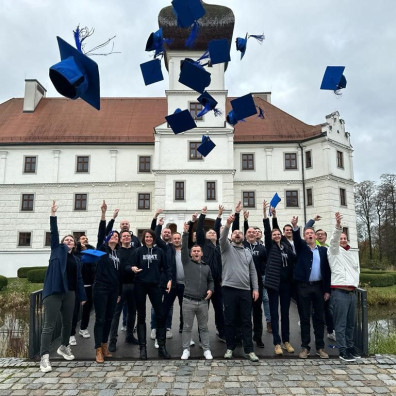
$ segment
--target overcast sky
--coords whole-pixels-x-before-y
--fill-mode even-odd
[[[248,49],[242,61],[233,44],[231,52],[231,60],[226,73],[226,86],[230,96],[240,96],[249,92],[272,91],[272,104],[308,124],[324,123],[326,115],[338,110],[344,120],[355,150],[354,155],[355,180],[359,182],[368,179],[377,181],[382,173],[396,173],[396,24],[394,19],[396,12],[396,0],[283,0],[209,0],[208,4],[223,4],[233,9],[236,18],[233,41],[240,35],[265,33],[266,39],[261,45],[253,39],[249,40]],[[102,97],[164,96],[168,85],[168,79],[147,87],[143,84],[139,64],[152,58],[144,49],[149,34],[158,29],[157,17],[161,8],[170,4],[172,0],[0,0],[0,49],[1,59],[0,88],[0,103],[12,98],[24,96],[24,79],[37,79],[46,87],[48,97],[59,96],[48,77],[48,68],[60,60],[56,38],[57,34],[73,45],[73,30],[77,24],[95,28],[95,33],[87,42],[87,49],[116,34],[115,47],[121,54],[93,58],[99,65]],[[344,74],[348,81],[341,97],[319,89],[326,65],[341,65],[346,67]]]

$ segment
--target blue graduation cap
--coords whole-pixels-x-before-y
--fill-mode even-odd
[[[164,43],[169,44],[171,44],[173,40],[169,39],[163,38],[163,35],[162,28],[161,28],[155,32],[151,33],[147,41],[146,46],[146,51],[155,51],[154,59],[158,56],[163,55],[164,51]]]
[[[216,109],[216,106],[218,103],[209,93],[205,91],[204,93],[200,95],[197,99],[199,103],[203,106],[203,108],[197,115],[198,118],[201,117],[211,110],[213,110],[215,114],[215,116],[221,115],[222,114],[220,110]]]
[[[327,66],[323,78],[320,89],[337,91],[346,87],[347,83],[345,76],[343,74],[345,66]]]
[[[271,208],[276,208],[276,207],[281,200],[281,199],[277,193],[276,192],[270,202],[269,211],[269,216],[271,216]]]
[[[187,109],[182,111],[181,109],[176,109],[174,113],[165,117],[170,127],[176,135],[177,134],[197,127],[195,122],[191,114]]]
[[[82,251],[81,252],[82,256],[81,257],[81,261],[84,263],[93,263],[99,260],[101,256],[105,255],[106,253],[102,251],[93,249],[87,249]]]
[[[196,91],[202,94],[207,86],[209,86],[211,81],[211,74],[205,70],[203,66],[198,61],[194,61],[189,58],[185,58],[181,63],[181,69],[179,77],[179,82]]]
[[[230,55],[230,47],[229,43],[227,39],[220,39],[216,40],[211,40],[208,45],[208,49],[210,57],[211,63],[212,65],[221,63],[228,62],[231,60]]]
[[[233,110],[232,110],[227,114],[226,119],[226,121],[233,126],[237,124],[238,123],[238,119],[237,121],[235,114]],[[239,120],[242,121],[246,121],[244,120]]]
[[[140,64],[140,66],[144,81],[146,86],[155,83],[164,79],[161,68],[161,61],[158,59],[154,59],[147,62]]]
[[[206,157],[213,149],[216,146],[210,138],[211,137],[207,136],[203,135],[201,144],[198,146],[197,150],[202,156]]]
[[[236,49],[241,52],[241,61],[247,49],[247,42],[250,37],[254,38],[261,44],[262,42],[265,38],[264,34],[262,35],[248,35],[248,33],[246,33],[245,38],[238,37],[236,40]]]
[[[78,98],[82,99],[98,110],[100,110],[100,95],[99,74],[98,65],[94,61],[59,37],[57,38],[61,59],[61,61],[49,68],[49,76],[55,88],[61,95],[74,100]]]
[[[238,121],[244,119],[257,113],[256,105],[255,105],[253,97],[250,93],[246,95],[242,96],[233,100],[230,102],[233,110],[233,116],[236,121]]]

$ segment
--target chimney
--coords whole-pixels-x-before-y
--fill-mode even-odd
[[[46,90],[37,80],[33,79],[25,79],[25,91],[23,108],[23,112],[33,112],[42,98],[46,96]]]
[[[271,92],[252,92],[252,94],[254,97],[258,97],[268,102],[269,103],[271,103]]]

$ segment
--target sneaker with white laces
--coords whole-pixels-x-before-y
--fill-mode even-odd
[[[182,360],[187,360],[190,356],[190,351],[188,349],[184,349],[183,352],[182,356],[181,357]]]
[[[50,364],[49,358],[49,354],[45,354],[41,357],[40,364],[40,371],[44,373],[46,373],[52,371],[52,368]]]
[[[335,331],[331,332],[333,333],[328,333],[327,336],[327,338],[332,340],[335,341],[336,341],[336,338]]]
[[[195,343],[191,338],[190,342],[190,346],[195,346]]]
[[[90,334],[88,330],[86,329],[82,330],[81,328],[79,331],[79,335],[80,335],[84,338],[90,338]]]
[[[253,352],[251,352],[245,355],[247,359],[251,361],[252,362],[258,362],[259,360],[259,359],[255,353]]]
[[[210,350],[205,350],[203,354],[206,360],[213,360],[213,357]]]
[[[231,359],[233,356],[233,350],[229,349],[227,349],[225,354],[224,357],[226,359]]]
[[[159,340],[155,339],[154,347],[157,349],[159,349],[159,346],[158,341]]]
[[[173,334],[170,328],[167,328],[166,331],[166,338],[169,339],[173,337]]]
[[[75,358],[71,351],[70,346],[66,346],[62,345],[57,349],[57,353],[62,356],[63,356],[65,360],[74,360]]]
[[[75,336],[70,336],[69,341],[69,345],[70,345],[74,346],[77,345],[76,339]]]
[[[150,338],[153,340],[157,339],[156,338],[156,329],[152,329],[150,334]]]

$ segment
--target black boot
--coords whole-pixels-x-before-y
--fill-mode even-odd
[[[165,345],[159,345],[158,354],[159,357],[165,359],[171,359],[171,357],[169,353],[168,353]]]
[[[138,340],[140,348],[140,359],[146,360],[147,358],[146,339],[146,326],[143,322],[143,324],[138,324],[137,327]]]
[[[158,352],[158,357],[166,359],[170,359],[171,357],[167,351],[165,346],[166,340],[166,331],[165,327],[158,327],[158,321],[157,323],[157,330],[156,334],[159,347]]]
[[[142,360],[147,360],[147,351],[146,347],[144,347],[140,346],[140,354],[139,358]]]
[[[117,340],[115,339],[111,339],[108,345],[108,350],[111,352],[115,352],[116,350],[116,344]]]

